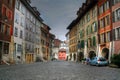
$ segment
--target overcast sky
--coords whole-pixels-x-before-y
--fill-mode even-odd
[[[67,39],[65,38],[65,34],[69,31],[66,29],[68,26],[77,16],[76,14],[78,10],[82,5],[83,2],[85,2],[85,0],[31,0],[32,2],[31,6],[32,4],[32,6],[36,6],[40,12],[41,14],[41,16],[44,21],[44,23],[48,25],[48,27],[49,25],[51,29],[51,33],[55,34],[56,38],[61,39],[59,40],[63,40]]]

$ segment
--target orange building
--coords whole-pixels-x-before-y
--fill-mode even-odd
[[[50,56],[50,52],[49,48],[50,42],[49,43],[50,37],[50,32],[49,32],[51,29],[49,26],[43,23],[43,26],[41,28],[41,44],[43,57],[45,60],[49,60]]]
[[[58,59],[61,60],[66,60],[66,50],[64,49],[60,49],[58,53],[59,54]]]
[[[14,12],[15,0],[0,0],[0,62],[3,60],[7,62],[13,63],[13,56],[12,58],[13,54],[13,45],[12,47],[13,43],[13,30],[14,16]]]
[[[102,56],[106,58],[106,59],[110,59],[111,49],[111,45],[112,33],[111,35],[112,29],[112,18],[111,14],[110,1],[112,0],[99,0],[98,3],[98,24],[99,22],[98,30],[99,44],[99,52],[101,55]]]

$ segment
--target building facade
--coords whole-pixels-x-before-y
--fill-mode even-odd
[[[19,0],[24,4],[25,8],[25,24],[24,31],[23,46],[23,61],[26,63],[32,63],[36,61],[36,57],[39,53],[40,55],[40,40],[41,42],[40,37],[41,32],[40,29],[42,21],[41,16],[40,18],[40,14],[34,6],[33,8],[30,4],[30,0]]]
[[[14,63],[13,56],[13,42],[14,44],[13,39],[13,30],[14,16],[14,8],[15,0],[0,0],[0,63],[5,62],[7,62]]]
[[[52,59],[55,59],[53,58],[58,59],[58,54],[60,45],[62,41],[58,39],[54,39],[54,41],[52,51]]]
[[[77,28],[78,26],[75,19],[68,27],[67,29],[69,29],[69,45],[70,59],[72,61],[76,61],[77,59]]]
[[[110,5],[111,1],[110,3],[111,0],[99,0],[98,3],[98,21],[99,25],[98,30],[99,44],[99,52],[100,56],[102,56],[106,58],[106,59],[110,59],[111,55],[112,46],[111,42],[112,38],[112,22],[111,7],[111,3]]]
[[[120,45],[119,47],[120,41],[120,0],[112,0],[112,17],[113,25],[112,23],[113,27],[113,34],[112,32],[113,36],[112,39],[113,37],[112,41],[113,40],[112,44],[113,42],[113,49],[112,54],[120,54]]]
[[[49,60],[50,58],[50,41],[49,43],[50,37],[50,32],[48,32],[52,29],[50,27],[43,23],[42,22],[41,33],[41,41],[42,51],[43,57],[45,60]]]
[[[22,63],[23,61],[23,47],[24,49],[23,44],[24,34],[25,20],[25,7],[23,3],[19,0],[16,0],[15,5],[15,10],[14,14],[15,12],[14,19],[14,33],[13,31],[14,37],[14,61],[17,63]]]
[[[66,60],[69,61],[70,60],[70,56],[69,47],[69,33],[70,32],[66,33],[65,37],[66,35],[66,42],[65,40],[66,46]]]
[[[97,3],[96,5],[97,1],[95,0],[90,0],[92,1],[87,0],[86,1],[79,10],[78,13],[78,15],[80,19],[78,23],[79,23],[78,30],[79,30],[78,32],[79,36],[78,34],[78,39],[80,46],[79,45],[80,52],[78,52],[83,54],[84,52],[84,57],[87,57],[85,58],[92,56],[93,52],[96,56],[98,54],[97,49],[98,49],[98,45],[96,44],[98,44],[98,40],[96,39],[98,39],[97,34],[98,25],[97,20]],[[81,16],[82,14],[82,18]]]
[[[53,51],[54,43],[55,35],[51,33],[50,32],[50,37],[49,44],[50,42],[49,46],[50,50],[49,49],[50,53],[49,51],[50,57],[50,61],[53,57],[53,53],[52,55]]]

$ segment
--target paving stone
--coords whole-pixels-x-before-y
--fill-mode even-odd
[[[60,61],[50,61],[48,62],[41,62],[30,64],[25,64],[13,65],[7,66],[9,65],[0,66],[0,80],[120,80],[120,69],[116,68],[102,67],[98,67],[94,66],[86,65],[79,63],[72,62]]]

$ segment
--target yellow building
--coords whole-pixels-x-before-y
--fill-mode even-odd
[[[77,13],[78,14],[78,18],[80,19],[79,23],[78,32],[79,36],[78,37],[79,40],[77,41],[80,41],[80,46],[81,44],[80,51],[80,52],[85,54],[84,55],[85,58],[88,57],[92,56],[92,53],[94,53],[94,55],[97,55],[98,51],[97,53],[98,49],[98,47],[97,43],[98,45],[98,41],[97,38],[98,40],[97,33],[98,26],[97,19],[97,6],[96,1],[92,1],[86,0],[86,1],[82,6]],[[91,5],[92,3],[92,7]]]
[[[77,59],[77,25],[75,25],[75,21],[76,23],[75,19],[68,27],[67,29],[69,29],[69,46],[70,58],[72,61],[76,61]]]

